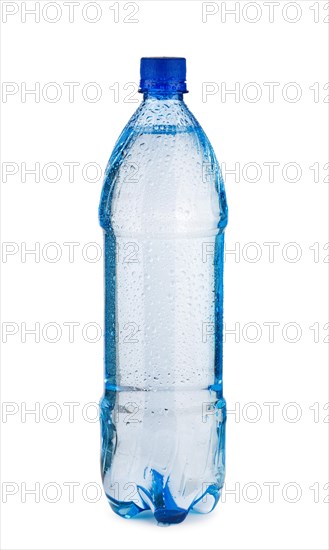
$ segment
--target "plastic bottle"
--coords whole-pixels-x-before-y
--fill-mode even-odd
[[[224,186],[217,160],[207,137],[183,100],[186,89],[186,62],[184,58],[141,58],[140,92],[144,94],[143,100],[119,137],[107,166],[99,211],[100,223],[104,231],[105,283],[105,389],[101,404],[102,453],[101,464],[104,489],[113,510],[122,517],[129,518],[150,509],[159,523],[180,523],[189,511],[210,512],[217,503],[224,480],[226,407],[222,392],[222,327],[224,230],[227,223],[227,208]]]

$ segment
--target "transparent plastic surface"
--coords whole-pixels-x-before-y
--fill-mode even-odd
[[[100,223],[104,230],[105,266],[105,389],[101,404],[102,451],[101,464],[104,489],[114,512],[128,519],[150,509],[159,523],[180,523],[190,510],[209,513],[217,503],[224,480],[225,462],[225,430],[226,410],[222,388],[223,250],[227,211],[224,187],[217,161],[207,137],[179,94],[146,94],[143,101],[119,137],[107,166],[100,206]]]

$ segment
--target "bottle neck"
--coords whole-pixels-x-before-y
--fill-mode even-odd
[[[173,100],[184,101],[183,97],[183,93],[177,91],[173,92],[154,90],[149,89],[143,92],[143,99],[144,101],[149,99],[164,100]]]

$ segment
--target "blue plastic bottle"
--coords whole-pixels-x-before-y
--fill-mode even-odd
[[[219,498],[224,479],[225,461],[225,431],[226,409],[222,391],[223,254],[224,230],[227,223],[227,208],[224,186],[217,160],[206,135],[184,102],[186,71],[185,58],[142,58],[140,89],[144,99],[119,137],[107,166],[99,211],[100,223],[104,231],[105,283],[105,389],[101,404],[102,453],[101,464],[104,489],[113,510],[122,517],[129,518],[150,509],[159,523],[180,523],[191,510],[207,513],[213,509]]]

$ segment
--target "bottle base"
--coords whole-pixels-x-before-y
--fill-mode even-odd
[[[157,523],[163,525],[178,524],[184,521],[190,511],[206,514],[212,511],[215,507],[220,497],[221,488],[215,484],[209,485],[202,495],[195,499],[190,506],[186,509],[179,507],[175,502],[169,490],[167,483],[163,486],[163,476],[157,472],[153,470],[153,479],[157,480],[157,492],[147,490],[137,485],[138,496],[143,505],[143,508],[135,502],[131,501],[126,502],[117,500],[106,493],[110,506],[117,515],[126,519],[135,518],[144,512],[151,511]]]

